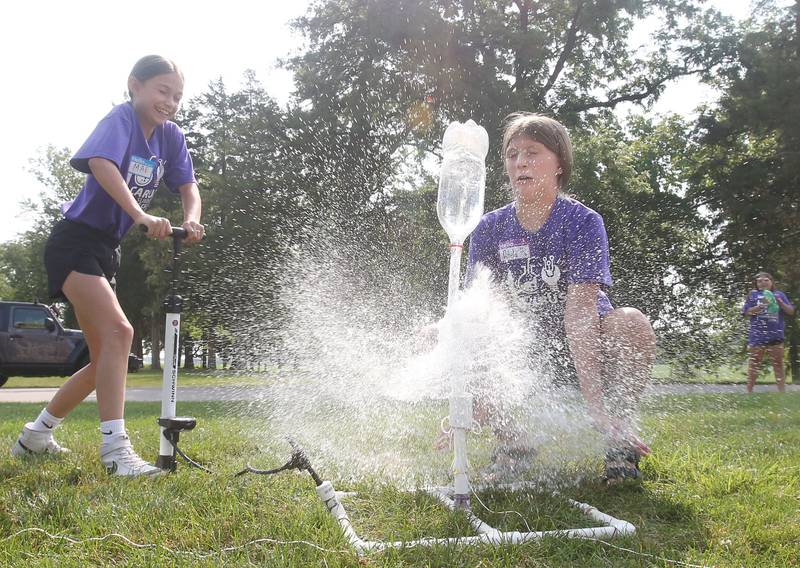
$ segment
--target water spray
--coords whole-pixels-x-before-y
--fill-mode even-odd
[[[448,509],[463,513],[475,534],[449,538],[422,538],[414,540],[389,542],[363,540],[357,533],[342,501],[355,493],[336,491],[330,481],[324,480],[315,472],[305,451],[291,439],[292,455],[284,465],[271,469],[256,469],[249,465],[237,475],[248,473],[270,475],[293,469],[308,472],[314,480],[318,496],[339,525],[348,541],[359,554],[394,548],[487,544],[506,544],[527,542],[549,537],[599,539],[632,534],[636,528],[626,521],[614,518],[587,504],[571,500],[566,501],[603,526],[546,531],[505,531],[492,527],[477,516],[470,508],[470,494],[480,488],[471,486],[468,477],[467,434],[477,428],[473,413],[473,397],[467,388],[468,379],[474,370],[470,362],[471,347],[463,343],[465,337],[473,337],[486,322],[464,317],[460,312],[459,291],[463,243],[479,223],[483,214],[485,186],[485,161],[489,145],[487,131],[470,119],[465,123],[452,122],[446,130],[443,139],[443,160],[440,174],[437,207],[438,218],[450,240],[450,257],[447,311],[439,326],[441,351],[454,354],[446,371],[450,381],[449,415],[444,419],[453,438],[453,486],[425,487],[421,489]],[[491,489],[526,490],[536,488],[531,482],[506,485],[495,485]]]

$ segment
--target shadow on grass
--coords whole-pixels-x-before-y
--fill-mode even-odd
[[[641,486],[629,486],[611,489],[599,484],[585,484],[570,491],[569,497],[585,502],[613,516],[633,523],[637,530],[635,535],[610,539],[606,542],[549,537],[518,545],[439,546],[391,549],[381,554],[387,565],[403,564],[433,566],[473,565],[526,566],[631,566],[658,565],[695,556],[705,548],[710,536],[696,511],[682,503],[659,495]],[[475,533],[463,515],[446,509],[432,497],[420,492],[403,493],[390,488],[361,487],[358,496],[344,500],[356,531],[364,540],[405,541],[427,537],[439,538],[471,536]],[[481,499],[492,511],[487,511],[473,498],[473,511],[488,524],[505,531],[541,531],[598,526],[562,498],[546,493],[489,491],[481,494]]]

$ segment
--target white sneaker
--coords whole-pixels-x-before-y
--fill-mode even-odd
[[[11,449],[11,454],[16,457],[22,457],[27,455],[44,454],[58,454],[69,453],[70,450],[59,445],[55,440],[51,431],[43,432],[31,430],[32,422],[26,423],[21,433],[16,442]]]
[[[106,468],[109,475],[114,475],[128,477],[162,475],[165,471],[151,464],[140,458],[133,449],[129,437],[124,434],[116,437],[110,442],[102,445],[100,451],[101,462]]]

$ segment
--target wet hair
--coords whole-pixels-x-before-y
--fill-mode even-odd
[[[183,81],[183,73],[173,61],[158,55],[147,55],[138,60],[131,71],[130,76],[136,79],[142,84],[149,79],[162,74],[177,73]],[[133,100],[133,93],[129,88],[129,96]]]
[[[753,278],[756,289],[757,287],[757,281],[759,277],[764,277],[769,278],[771,282],[770,289],[772,291],[774,291],[775,284],[775,280],[771,274],[767,272],[762,271],[755,274]]]
[[[508,115],[505,119],[502,147],[502,156],[504,160],[507,148],[513,138],[520,136],[526,136],[542,144],[556,155],[562,172],[559,176],[559,189],[565,188],[570,178],[573,167],[573,155],[570,137],[565,127],[555,119],[534,113],[520,111]]]

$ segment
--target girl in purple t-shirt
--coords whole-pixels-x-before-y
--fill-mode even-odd
[[[750,319],[748,338],[748,377],[747,392],[752,392],[756,381],[759,368],[766,352],[769,354],[773,366],[777,387],[780,392],[785,392],[784,351],[784,314],[792,316],[795,312],[795,307],[784,293],[774,288],[774,280],[771,274],[760,271],[755,277],[756,289],[750,292],[742,308],[742,315]]]
[[[498,282],[504,283],[521,299],[540,340],[531,350],[552,372],[556,381],[574,375],[596,426],[609,438],[609,449],[606,455],[606,477],[611,482],[638,476],[638,458],[651,450],[636,436],[630,423],[631,408],[623,409],[626,403],[637,400],[647,383],[655,355],[655,335],[647,318],[635,308],[614,308],[604,292],[611,284],[607,238],[601,215],[561,192],[567,185],[573,165],[570,137],[563,125],[550,118],[529,113],[514,113],[507,121],[502,146],[505,166],[515,201],[504,207],[486,214],[470,237],[468,278],[478,264],[489,268]]]
[[[62,206],[64,217],[54,228],[46,244],[45,258],[50,296],[66,298],[72,305],[89,348],[90,362],[67,380],[35,421],[26,424],[12,451],[15,456],[68,452],[54,440],[53,431],[69,413],[92,392],[96,390],[102,438],[100,460],[111,474],[126,476],[153,475],[162,471],[143,460],[136,454],[126,433],[123,417],[127,363],[134,332],[121,308],[113,288],[114,277],[119,265],[119,242],[134,224],[144,225],[152,238],[166,238],[171,232],[169,220],[144,213],[161,182],[182,198],[187,243],[197,242],[204,236],[204,229],[200,222],[201,202],[183,133],[170,119],[176,114],[183,92],[183,75],[174,63],[159,56],[146,56],[136,63],[128,79],[130,102],[115,106],[98,125],[70,162],[73,167],[87,174],[85,185],[75,200]]]

